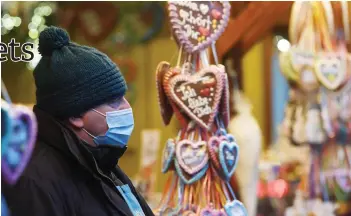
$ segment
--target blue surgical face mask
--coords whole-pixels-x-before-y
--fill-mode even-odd
[[[134,122],[133,113],[131,108],[126,109],[108,112],[104,114],[94,109],[93,111],[105,117],[106,117],[106,121],[108,126],[108,129],[105,135],[101,136],[94,136],[84,129],[84,131],[92,137],[95,144],[99,146],[100,145],[108,145],[120,147],[125,147],[127,144],[134,128]]]

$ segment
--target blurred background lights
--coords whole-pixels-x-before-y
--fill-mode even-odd
[[[282,37],[279,41],[278,39],[277,46],[278,50],[282,52],[286,52],[289,51],[289,50],[291,46],[290,42],[287,40],[283,38]]]
[[[2,18],[1,19],[1,34],[4,35],[10,32],[15,27],[19,27],[21,25],[22,21],[23,20],[19,17],[14,17],[8,14],[4,14]]]
[[[8,30],[12,30],[15,24],[14,19],[13,21],[12,17],[4,17],[2,20],[2,26],[3,26]]]
[[[32,23],[36,24],[38,27],[40,25],[43,19],[42,17],[38,15],[34,15],[32,18]]]
[[[37,29],[38,25],[32,22],[30,24],[29,22],[28,28],[29,30],[36,29]]]
[[[14,23],[15,27],[19,27],[21,25],[22,21],[20,17],[15,17],[14,19],[15,25]]]
[[[38,51],[38,39],[34,40],[36,41],[30,41],[34,43],[34,49],[33,47],[32,51],[34,55],[34,58],[28,63],[27,64],[27,68],[31,70],[32,70],[36,67],[39,62],[41,58],[42,57]]]
[[[38,38],[39,34],[39,33],[37,29],[30,29],[29,33],[29,37],[32,39],[34,39]]]

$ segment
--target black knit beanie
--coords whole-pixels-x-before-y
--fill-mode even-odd
[[[123,96],[127,89],[126,83],[123,76],[114,62],[106,55],[91,47],[83,46],[70,42],[68,33],[63,29],[56,27],[49,27],[40,33],[39,40],[39,48],[42,58],[34,70],[34,76],[36,87],[36,98],[37,102],[36,106],[52,115],[61,119],[78,116],[95,107]]]

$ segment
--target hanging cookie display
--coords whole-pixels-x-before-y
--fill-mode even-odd
[[[234,173],[239,159],[239,148],[234,137],[226,132],[226,128],[229,121],[229,86],[225,67],[218,62],[214,44],[226,27],[230,13],[230,2],[218,1],[180,2],[172,1],[168,3],[169,16],[173,34],[180,47],[177,64],[173,66],[167,62],[160,62],[156,70],[156,83],[161,114],[164,124],[169,124],[173,114],[181,124],[177,137],[168,139],[163,151],[162,162],[162,173],[171,172],[164,191],[162,200],[159,206],[154,212],[158,215],[239,215],[248,215],[244,205],[237,199],[233,190],[228,182]],[[210,64],[208,53],[210,47],[216,64]]]
[[[308,199],[314,201],[320,199],[326,202],[332,199],[336,202],[343,203],[350,201],[350,188],[351,182],[350,169],[351,165],[350,156],[351,131],[350,72],[349,54],[346,47],[347,40],[349,40],[348,5],[340,2],[341,6],[343,29],[336,31],[332,4],[328,1],[322,2],[295,2],[292,9],[289,32],[292,46],[288,52],[280,54],[280,63],[283,75],[288,79],[295,94],[290,98],[290,102],[287,108],[285,123],[286,127],[290,126],[291,130],[287,133],[293,144],[308,144],[311,148],[310,169],[308,175],[308,186],[309,194]]]
[[[21,105],[13,105],[8,94],[4,83],[2,83],[2,95],[5,100],[2,99],[1,106],[1,123],[2,127],[1,142],[1,160],[2,176],[5,182],[10,185],[15,185],[26,167],[32,154],[36,140],[37,126],[35,115],[29,108]],[[2,214],[7,215],[8,213],[5,198],[2,198]]]

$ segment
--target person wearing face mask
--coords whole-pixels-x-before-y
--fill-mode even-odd
[[[136,191],[131,181],[118,166],[118,161],[126,151],[128,142],[134,127],[134,122],[132,109],[124,96],[127,89],[125,81],[118,67],[104,54],[93,48],[79,45],[70,41],[69,36],[65,30],[55,27],[48,27],[39,35],[39,48],[42,58],[34,70],[34,78],[36,86],[36,104],[33,109],[36,115],[38,124],[37,142],[30,161],[26,169],[16,185],[8,187],[4,184],[1,189],[6,198],[12,216],[133,216],[154,215],[142,196]]]

